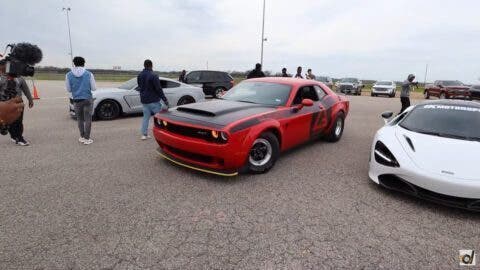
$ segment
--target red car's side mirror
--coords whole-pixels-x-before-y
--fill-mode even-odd
[[[313,100],[309,99],[303,99],[301,104],[297,105],[294,109],[294,112],[298,112],[299,111],[304,107],[310,107],[314,105],[314,104]]]

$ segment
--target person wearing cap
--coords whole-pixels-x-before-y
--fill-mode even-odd
[[[418,85],[418,82],[414,82],[415,76],[414,74],[409,74],[406,80],[403,82],[402,87],[400,98],[401,102],[401,108],[400,113],[404,112],[409,106],[410,108],[410,98],[411,86],[414,85]]]

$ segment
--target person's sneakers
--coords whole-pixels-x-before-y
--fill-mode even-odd
[[[142,135],[141,140],[146,140],[152,138],[148,135]]]
[[[83,145],[84,144],[85,145],[89,145],[93,143],[93,140],[91,139],[84,139]]]
[[[81,137],[77,140],[81,143],[83,143],[87,140],[85,138]]]
[[[17,144],[17,140],[13,138],[9,139],[14,143]]]
[[[18,140],[17,140],[16,144],[22,146],[28,146],[31,144],[23,138],[22,138]]]

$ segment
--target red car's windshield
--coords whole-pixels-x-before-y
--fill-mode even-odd
[[[235,101],[252,103],[265,105],[272,106],[284,106],[288,100],[292,87],[289,85],[276,83],[262,82],[257,82],[247,81],[238,84],[227,92],[222,98],[226,100],[230,100]]]

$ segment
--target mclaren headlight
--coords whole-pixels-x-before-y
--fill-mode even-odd
[[[399,163],[391,152],[381,141],[377,141],[374,152],[375,160],[376,162],[385,166],[394,167],[400,167]]]

